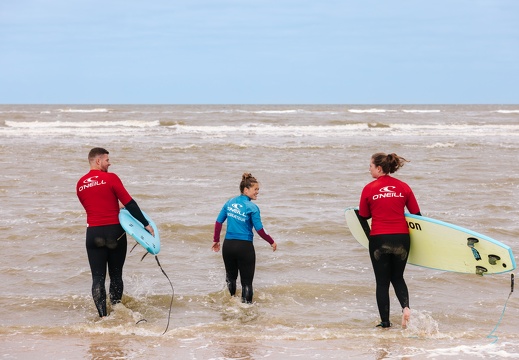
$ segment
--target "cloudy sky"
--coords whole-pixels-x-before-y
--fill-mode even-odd
[[[77,104],[435,104],[482,103],[519,104],[519,0],[139,0],[1,0],[0,5],[0,104]]]

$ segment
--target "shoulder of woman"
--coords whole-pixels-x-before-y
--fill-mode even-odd
[[[246,203],[247,208],[251,210],[252,211],[259,211],[259,206],[252,201],[250,201]]]
[[[401,180],[394,178],[400,185],[410,190],[411,190],[410,186],[405,182]]]

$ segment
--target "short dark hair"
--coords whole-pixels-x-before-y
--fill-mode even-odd
[[[100,155],[109,154],[109,152],[105,149],[100,147],[96,147],[91,149],[88,155],[88,160],[91,161]]]

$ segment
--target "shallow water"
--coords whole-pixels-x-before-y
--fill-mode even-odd
[[[173,355],[183,359],[250,359],[429,358],[519,357],[519,336],[515,326],[519,305],[513,293],[503,310],[510,291],[510,273],[481,277],[407,266],[406,275],[413,310],[410,328],[375,329],[378,317],[374,294],[374,279],[367,251],[354,240],[345,225],[344,208],[357,205],[362,187],[371,180],[367,169],[372,152],[395,152],[412,161],[394,175],[412,185],[423,214],[472,229],[509,245],[515,253],[519,245],[518,200],[519,106],[396,106],[310,105],[242,106],[115,106],[4,105],[0,107],[0,148],[1,160],[0,213],[4,244],[0,275],[0,350],[4,359],[70,359],[161,358]],[[84,247],[85,214],[75,195],[75,183],[88,169],[86,154],[95,145],[109,149],[113,172],[117,173],[138,203],[158,224],[162,241],[160,263],[172,281],[175,290],[170,327],[164,336],[172,289],[151,255],[141,260],[144,250],[138,246],[128,257],[125,267],[125,297],[107,319],[99,320],[90,295],[90,273]],[[254,305],[244,305],[226,293],[222,255],[211,252],[213,224],[224,201],[237,194],[242,172],[249,171],[261,181],[259,200],[264,225],[279,244],[275,254],[259,236],[255,241],[257,257]],[[392,293],[392,323],[400,322],[398,303]]]

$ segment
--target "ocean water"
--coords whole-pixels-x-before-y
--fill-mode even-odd
[[[428,359],[519,358],[518,299],[511,291],[510,273],[488,276],[450,273],[408,265],[405,276],[410,291],[412,316],[408,329],[400,329],[400,307],[391,289],[393,326],[390,330],[374,328],[379,321],[374,292],[375,282],[367,251],[353,239],[344,222],[344,208],[357,205],[362,187],[371,180],[368,170],[371,153],[394,152],[411,161],[394,175],[412,186],[424,215],[472,229],[503,242],[519,253],[519,105],[189,105],[0,105],[0,226],[3,246],[0,267],[0,354],[2,359],[152,359],[167,358],[190,359]],[[100,320],[90,295],[91,279],[84,243],[86,218],[75,194],[75,182],[88,171],[87,152],[96,145],[109,149],[113,170],[139,204],[158,224],[163,245],[157,258],[173,283],[174,291],[150,254],[141,261],[144,250],[138,246],[128,255],[124,271],[125,289],[123,304],[112,309],[110,317]],[[211,251],[213,224],[224,201],[238,193],[242,172],[251,172],[260,182],[259,205],[265,227],[279,245],[276,253],[257,235],[255,241],[257,258],[254,304],[245,305],[227,295],[222,255]],[[174,299],[168,331],[164,334],[172,294]]]

